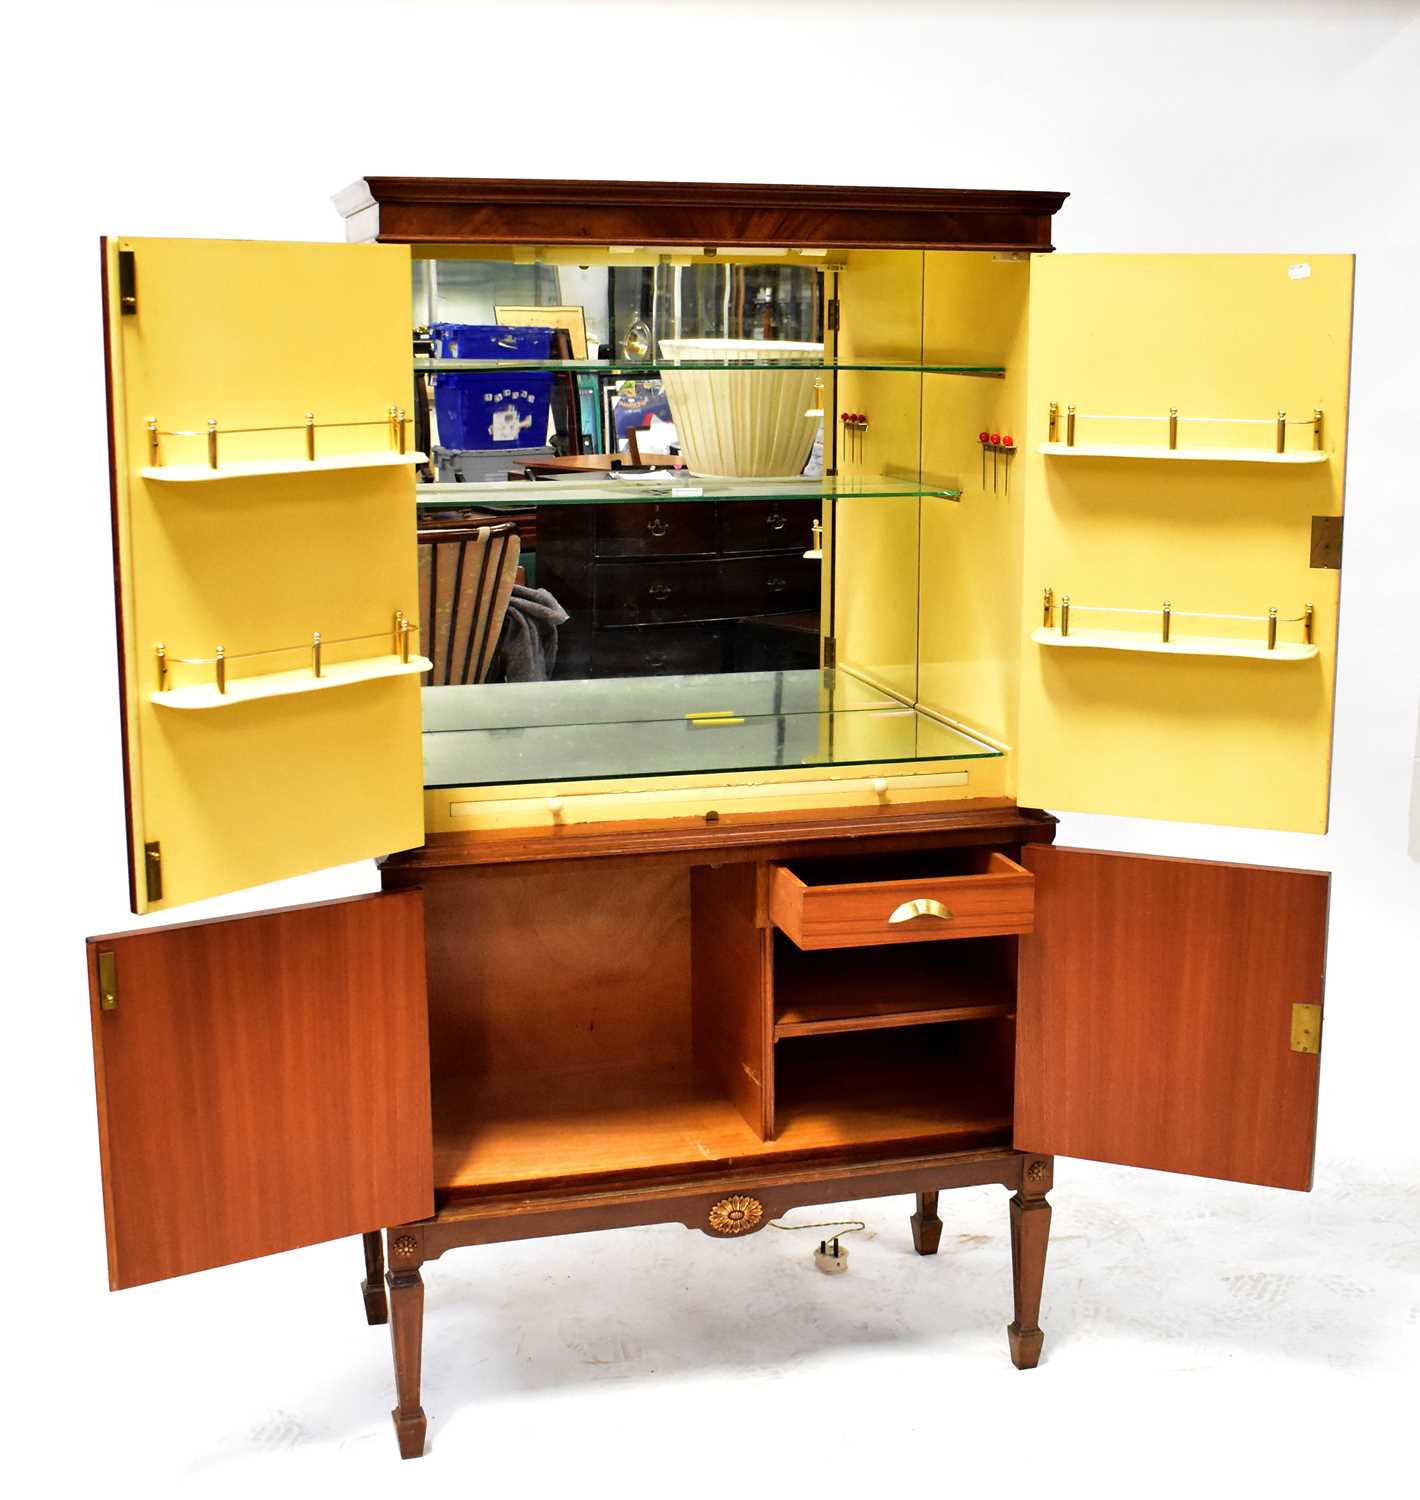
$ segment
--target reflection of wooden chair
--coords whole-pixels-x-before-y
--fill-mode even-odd
[[[423,681],[432,685],[477,683],[486,679],[500,634],[519,564],[520,542],[513,524],[476,526],[443,526],[418,531],[420,603],[424,651],[434,665]]]

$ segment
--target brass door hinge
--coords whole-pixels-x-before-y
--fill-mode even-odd
[[[101,1011],[111,1011],[117,1009],[118,999],[118,986],[116,962],[116,955],[113,950],[100,950],[97,955],[98,991]]]
[[[146,896],[149,903],[163,900],[163,890],[160,841],[151,841],[144,844],[144,863]]]
[[[1343,522],[1342,516],[1312,516],[1310,567],[1314,569],[1339,569],[1341,565]]]
[[[1321,1021],[1322,1009],[1321,1005],[1297,1003],[1292,1006],[1291,1029],[1291,1050],[1302,1053],[1318,1054],[1320,1049]]]
[[[120,249],[118,253],[118,285],[120,314],[125,315],[136,315],[138,310],[136,283],[136,263],[135,252],[130,249]]]
[[[836,670],[837,658],[836,639],[830,636],[823,639],[823,670]]]
[[[839,298],[833,298],[825,304],[825,325],[826,331],[837,333],[840,329],[841,317]]]

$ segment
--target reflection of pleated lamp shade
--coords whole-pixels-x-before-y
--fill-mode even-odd
[[[661,352],[664,360],[768,361],[803,358],[804,367],[767,370],[662,370],[662,382],[677,430],[682,456],[693,473],[721,477],[793,477],[801,473],[812,449],[820,418],[805,415],[815,404],[815,381],[822,378],[822,343],[725,339],[662,339]]]

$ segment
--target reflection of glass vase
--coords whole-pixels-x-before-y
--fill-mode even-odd
[[[629,360],[642,361],[650,358],[652,350],[652,332],[644,317],[638,312],[634,318],[622,341],[621,348],[622,358]]]

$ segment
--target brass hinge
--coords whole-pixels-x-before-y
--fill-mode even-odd
[[[823,669],[828,670],[836,670],[837,658],[836,639],[832,636],[824,638],[823,644]]]
[[[136,259],[134,250],[120,249],[118,253],[118,283],[120,312],[124,315],[136,315],[138,309],[136,285]]]
[[[163,890],[160,841],[151,841],[144,844],[144,862],[146,895],[148,902],[157,902],[163,900]]]
[[[1319,1053],[1320,1043],[1322,1007],[1316,1004],[1297,1003],[1292,1006],[1291,1031],[1291,1051],[1314,1054]]]
[[[841,305],[838,298],[833,298],[826,303],[825,310],[825,327],[827,331],[837,333],[840,329],[841,314],[840,309]]]
[[[1310,567],[1314,569],[1339,569],[1341,565],[1343,520],[1342,516],[1312,516]]]
[[[118,986],[116,962],[116,955],[113,950],[100,950],[97,955],[98,989],[100,1007],[102,1011],[111,1011],[117,1009],[118,999]]]

